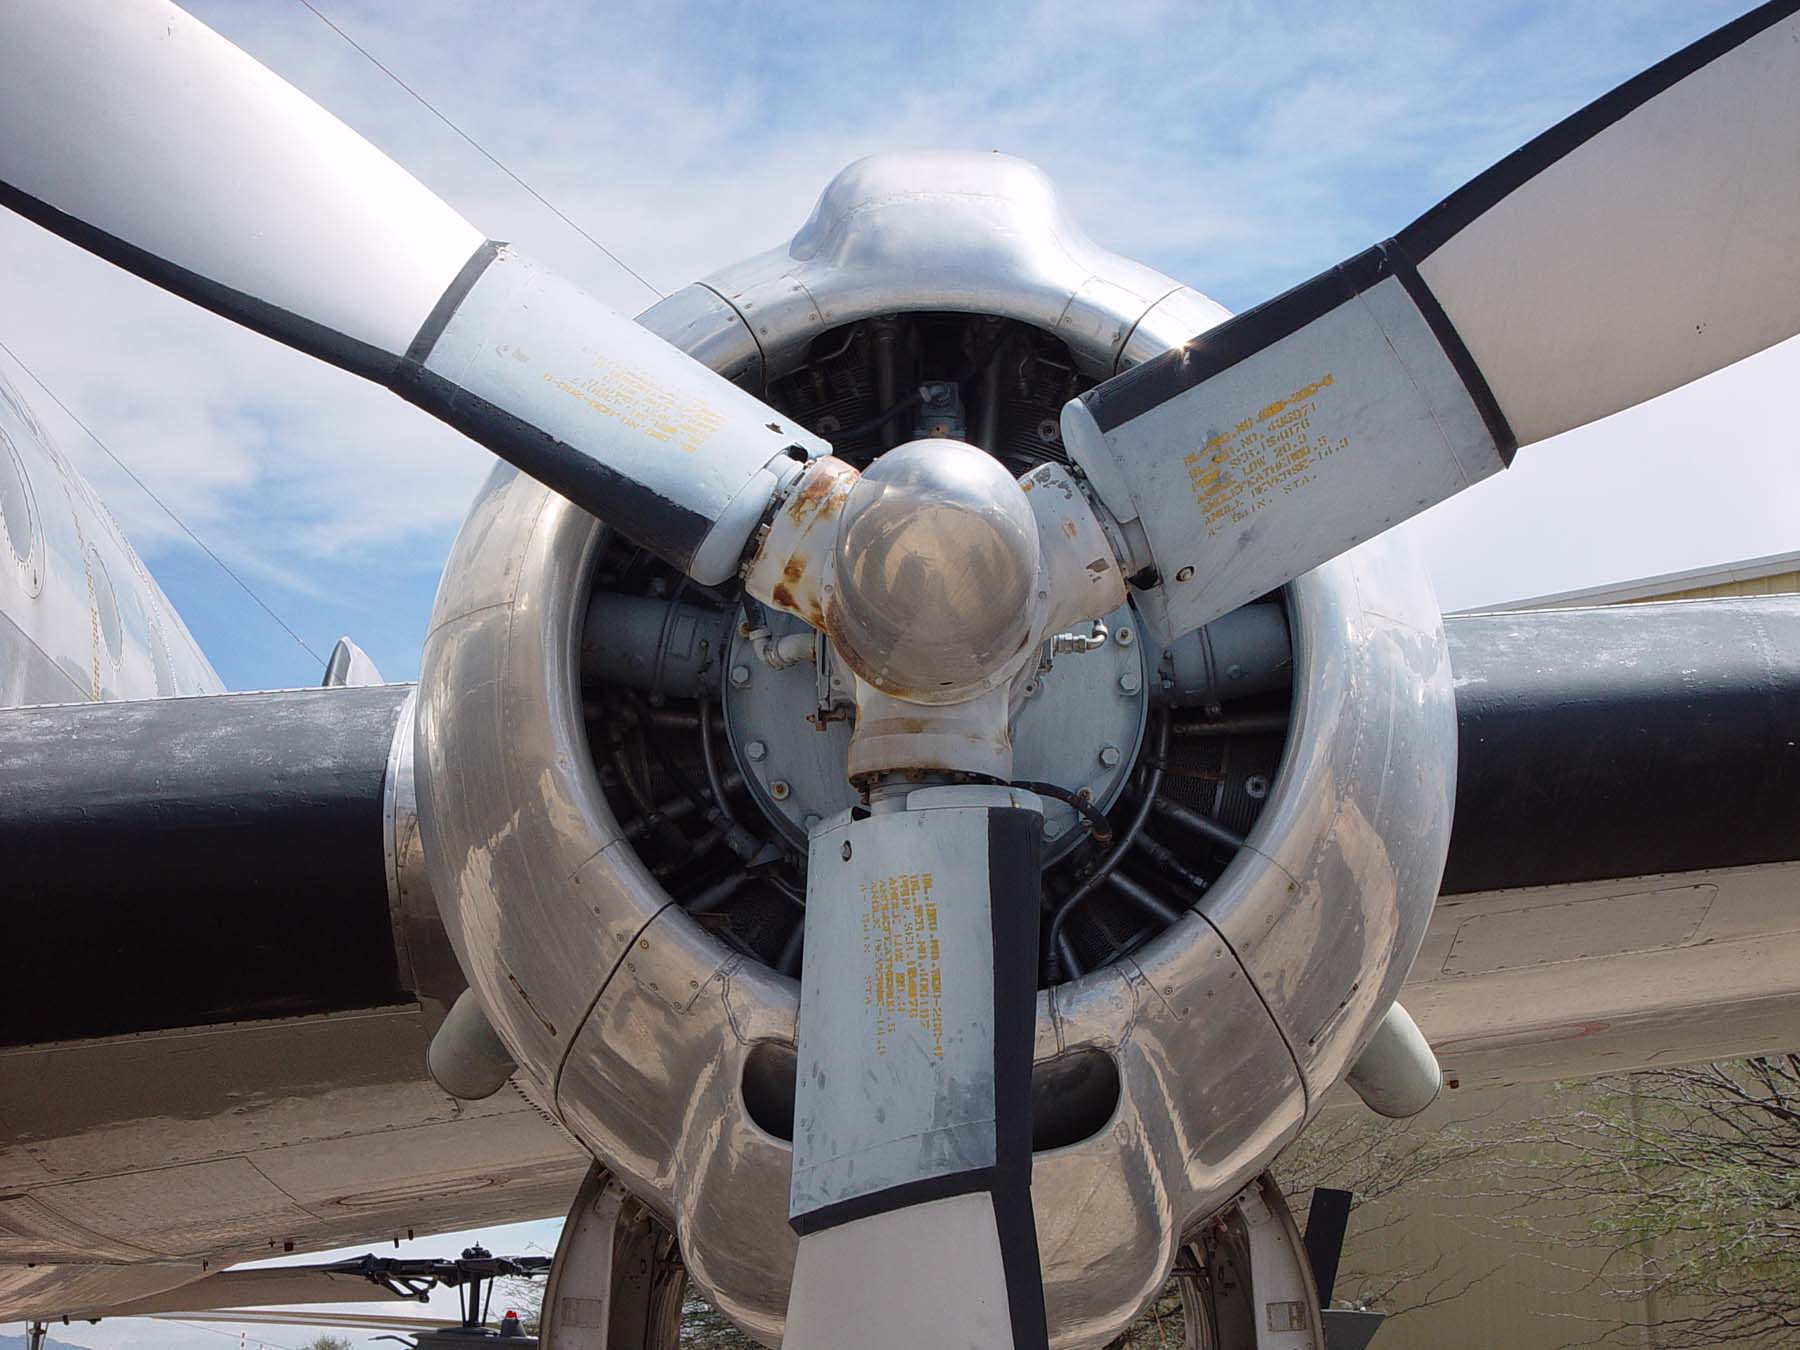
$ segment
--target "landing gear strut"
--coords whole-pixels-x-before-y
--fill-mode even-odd
[[[1266,1173],[1241,1191],[1226,1209],[1191,1238],[1177,1263],[1174,1275],[1182,1298],[1183,1350],[1363,1350],[1383,1316],[1379,1313],[1321,1310],[1330,1300],[1348,1207],[1349,1193],[1320,1190],[1314,1193],[1313,1211],[1304,1240],[1273,1177]]]
[[[679,1337],[684,1276],[674,1238],[598,1164],[589,1170],[562,1232],[543,1301],[539,1342],[541,1350],[675,1350]]]

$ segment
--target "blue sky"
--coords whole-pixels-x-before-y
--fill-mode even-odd
[[[665,291],[788,237],[837,168],[875,149],[954,146],[1006,150],[1044,165],[1093,236],[1241,309],[1393,231],[1489,162],[1614,84],[1734,15],[1736,3],[1403,6],[1134,4],[1015,6],[388,4],[319,0],[326,12],[533,185]],[[0,222],[0,324],[7,340],[322,654],[340,631],[358,638],[391,679],[412,678],[440,562],[489,457],[394,398],[175,301],[11,217]],[[1800,483],[1782,392],[1800,373],[1793,343],[1688,391],[1522,454],[1514,470],[1412,526],[1450,607],[1786,550],[1800,543],[1786,509]],[[294,0],[206,0],[198,13],[372,138],[487,230],[556,264],[610,303],[634,313],[654,297],[483,160]],[[64,445],[91,474],[231,686],[313,684],[317,666],[71,428]]]
[[[789,237],[838,168],[873,150],[930,147],[998,148],[1042,164],[1092,236],[1240,310],[1389,234],[1481,168],[1611,86],[1741,11],[1731,2],[1413,5],[1081,4],[1011,5],[375,4],[317,0],[321,8],[528,181],[665,291]],[[390,679],[412,679],[441,559],[491,457],[394,398],[172,300],[12,217],[0,218],[0,334],[322,654],[340,632],[360,640]],[[1792,342],[1665,399],[1521,453],[1517,467],[1410,525],[1449,608],[1799,548],[1800,450],[1789,403],[1800,382],[1800,347]],[[400,159],[484,229],[554,263],[611,304],[634,313],[654,297],[478,156],[294,0],[196,0],[195,11]],[[319,669],[47,403],[35,402],[91,476],[231,686],[316,684]],[[58,1334],[87,1345],[205,1345],[215,1335],[107,1325]],[[515,1250],[554,1243],[554,1224],[486,1236]],[[305,1335],[262,1333],[272,1344],[298,1346]],[[463,1235],[419,1246],[449,1252]]]

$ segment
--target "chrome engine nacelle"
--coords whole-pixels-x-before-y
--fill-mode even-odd
[[[459,961],[532,1096],[678,1232],[689,1271],[723,1310],[763,1342],[779,1341],[796,1241],[786,1224],[797,995],[789,903],[794,782],[771,779],[754,747],[830,746],[832,707],[827,664],[806,665],[790,700],[818,693],[811,727],[728,698],[740,661],[754,681],[807,658],[790,630],[762,632],[762,666],[744,654],[760,630],[726,603],[715,635],[675,651],[683,583],[649,575],[600,522],[504,465],[476,500],[447,562],[425,646],[413,751],[425,865]],[[1197,695],[1198,716],[1152,708],[1158,653],[1057,656],[1056,662],[1126,661],[1105,678],[1123,689],[1141,659],[1145,692],[1134,735],[1107,729],[1091,794],[1100,805],[1155,798],[1167,765],[1231,745],[1234,725],[1263,738],[1241,848],[1218,854],[1230,827],[1202,824],[1181,856],[1119,879],[1102,918],[1132,912],[1132,932],[1094,918],[1038,995],[1033,1193],[1053,1343],[1089,1347],[1116,1335],[1159,1289],[1182,1241],[1267,1165],[1346,1075],[1392,1002],[1419,946],[1447,852],[1455,770],[1455,713],[1440,614],[1421,566],[1379,540],[1297,580],[1280,597],[1292,637],[1292,681],[1281,719],[1222,717],[1229,691]],[[1212,301],[1089,243],[1063,215],[1042,173],[1001,155],[925,154],[865,159],[838,176],[792,243],[687,288],[646,312],[642,323],[819,431],[879,453],[886,428],[843,424],[852,396],[888,406],[908,315],[968,321],[967,343],[998,369],[1008,342],[1027,352],[1016,371],[979,369],[954,399],[921,390],[921,417],[958,418],[964,391],[978,410],[967,438],[999,454],[1001,396],[1067,353],[1070,381],[1095,380],[1191,337],[1225,317]],[[582,676],[589,604],[608,587],[665,601],[652,652],[623,655],[651,669],[618,697]],[[682,844],[717,851],[726,875],[703,884]],[[1190,781],[1237,784],[1223,748]],[[692,679],[693,711],[669,705],[660,681]],[[1071,817],[1063,868],[1093,866]],[[699,736],[703,755],[681,767],[673,738]],[[1167,828],[1207,815],[1188,800]],[[1052,899],[1078,882],[1046,872]]]

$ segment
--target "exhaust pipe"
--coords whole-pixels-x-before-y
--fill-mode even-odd
[[[427,1065],[431,1078],[445,1093],[463,1100],[481,1100],[501,1090],[517,1067],[495,1032],[471,989],[464,989],[433,1037],[427,1053]]]

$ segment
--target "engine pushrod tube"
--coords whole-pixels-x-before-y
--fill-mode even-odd
[[[1155,811],[1164,816],[1172,822],[1221,846],[1235,850],[1242,848],[1245,842],[1244,838],[1215,821],[1166,798],[1156,798],[1153,803]]]
[[[1170,718],[1165,714],[1161,719],[1155,756],[1150,762],[1150,773],[1143,796],[1129,825],[1097,869],[1063,900],[1053,915],[1048,934],[1046,960],[1051,984],[1057,983],[1057,962],[1061,962],[1061,972],[1072,977],[1084,973],[1064,930],[1067,918],[1113,871],[1133,845],[1143,828],[1156,801],[1165,775],[1170,731]]]

